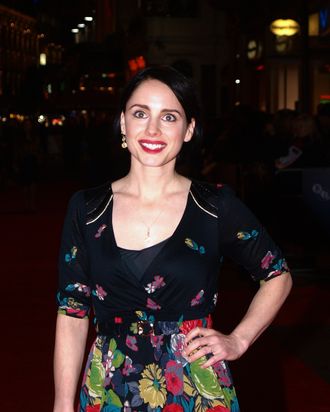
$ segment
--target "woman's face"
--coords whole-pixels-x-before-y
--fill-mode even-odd
[[[125,113],[121,113],[121,132],[125,134],[129,150],[132,156],[132,161],[135,160],[146,166],[155,167],[174,162],[182,146],[183,142],[188,142],[191,138],[193,134],[195,121],[193,120],[188,124],[183,108],[175,95],[168,86],[157,80],[151,79],[145,81],[138,86],[131,96],[126,105]]]

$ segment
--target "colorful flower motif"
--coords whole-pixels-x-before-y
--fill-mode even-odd
[[[184,412],[184,410],[182,406],[178,404],[174,403],[166,405],[163,409],[163,412]]]
[[[261,262],[261,268],[264,269],[268,269],[270,265],[273,261],[275,257],[272,253],[271,251],[268,251],[266,255],[263,258]]]
[[[147,304],[146,306],[151,309],[153,310],[157,310],[161,309],[161,306],[159,305],[151,299],[149,298],[147,298]]]
[[[115,370],[121,366],[125,359],[125,355],[118,349],[117,350],[117,345],[116,340],[112,338],[109,343],[109,346],[106,358],[104,364],[105,362],[105,385],[109,385],[110,382]]]
[[[98,405],[92,405],[94,406],[88,405],[87,404],[86,412],[99,412],[101,409],[101,404],[96,404]]]
[[[138,346],[136,345],[137,341],[136,337],[134,336],[127,335],[126,338],[126,344],[130,349],[134,351],[138,351]]]
[[[100,238],[103,232],[106,228],[107,226],[106,224],[102,224],[98,229],[96,235],[95,233],[95,237],[96,239]]]
[[[141,365],[133,365],[133,362],[131,358],[127,356],[126,355],[124,366],[121,371],[123,376],[128,376],[132,373],[137,373],[141,371],[142,369]]]
[[[151,315],[148,317],[146,312],[142,311],[136,311],[135,313],[137,316],[139,320],[148,321],[150,323],[154,323],[155,319],[154,315]]]
[[[201,304],[204,300],[203,295],[204,297],[204,290],[200,290],[197,294],[191,301],[191,306],[195,306]]]
[[[206,412],[209,410],[218,406],[220,406],[224,408],[226,407],[223,401],[219,399],[207,399],[200,395],[197,395],[194,406],[194,412]],[[229,408],[226,409],[221,411],[231,412]]]
[[[165,384],[165,378],[162,374],[162,370],[154,363],[153,363],[146,366],[142,373],[142,378],[139,382],[140,395],[144,402],[149,404],[151,408],[163,407],[166,401],[167,395]]]
[[[150,342],[151,340],[152,347],[156,348],[160,348],[163,344],[163,335],[150,335]]]
[[[183,371],[182,364],[177,362],[173,360],[169,360],[166,365],[165,373],[166,385],[167,390],[173,394],[174,396],[183,394]]]
[[[115,392],[114,390],[110,389],[106,391],[105,400],[107,406],[103,407],[102,406],[102,410],[109,410],[115,412],[120,412],[122,409],[123,404],[122,403],[119,397]]]
[[[195,251],[197,251],[202,255],[206,253],[205,248],[204,246],[200,246],[193,240],[189,238],[186,238],[185,240],[185,244],[191,249]]]
[[[156,275],[155,277],[154,275],[154,280],[150,283],[145,286],[145,290],[146,290],[148,294],[154,293],[156,289],[158,289],[164,286],[165,286],[164,278],[162,276]]]
[[[64,289],[67,291],[72,291],[77,290],[77,291],[82,293],[87,297],[89,297],[91,292],[91,288],[86,285],[80,283],[76,283],[74,284],[68,284],[66,288]]]
[[[77,254],[77,250],[78,250],[76,246],[73,246],[70,251],[70,252],[65,254],[65,261],[66,263],[70,263],[75,259]]]
[[[274,277],[280,275],[284,272],[287,272],[289,269],[285,259],[280,259],[276,264],[271,267],[275,270],[273,271],[272,271],[268,274],[267,279],[271,277]]]
[[[220,380],[222,385],[228,387],[232,385],[232,379],[230,373],[226,364],[224,361],[217,361],[213,366],[213,368]]]
[[[246,232],[242,231],[237,233],[237,238],[240,240],[256,239],[259,234],[260,233],[256,230],[252,230],[251,232]]]
[[[180,331],[185,335],[187,334],[193,329],[197,327],[202,327],[211,328],[212,326],[212,320],[211,316],[209,316],[203,320],[201,319],[187,320],[183,321],[181,325],[179,327]]]
[[[162,355],[162,346],[164,342],[163,341],[163,335],[158,335],[150,334],[150,341],[154,350],[154,357],[157,362],[161,357]]]
[[[208,412],[231,412],[229,411],[231,410],[226,407],[219,405],[217,406],[216,406],[212,408],[209,408],[205,411]]]
[[[158,321],[158,326],[162,334],[167,335],[171,335],[171,334],[179,332],[179,329],[178,322],[174,321]]]
[[[87,318],[89,313],[89,307],[81,303],[76,301],[75,299],[71,297],[67,298],[68,297],[61,298],[61,297],[59,292],[57,295],[57,300],[59,304],[58,311],[58,313],[63,314],[65,314],[73,317],[82,318]]]
[[[97,284],[96,285],[96,290],[93,290],[92,293],[94,296],[98,297],[98,299],[103,301],[105,297],[106,295],[107,297],[107,292],[100,286]]]
[[[190,363],[191,378],[199,394],[203,397],[207,399],[215,399],[223,397],[222,389],[218,380],[218,378],[214,370],[210,367],[206,368],[202,368],[202,366],[207,360],[206,356],[202,356],[202,357]]]
[[[182,353],[184,346],[185,339],[185,335],[181,333],[177,334],[175,334],[171,335],[170,343],[170,347],[173,354],[177,362],[181,363],[184,367],[188,362],[188,360],[184,357]]]
[[[95,400],[101,401],[102,397],[104,388],[103,386],[104,380],[106,376],[106,368],[102,361],[102,353],[101,349],[97,341],[93,348],[93,356],[91,360],[90,366],[87,374],[86,381],[88,389],[88,395],[94,399],[94,405],[96,404]]]

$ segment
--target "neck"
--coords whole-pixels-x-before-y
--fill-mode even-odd
[[[185,184],[186,179],[182,176],[176,173],[174,169],[166,166],[161,168],[157,167],[140,167],[137,165],[132,164],[129,172],[125,179],[127,190],[144,199],[147,201],[152,202],[163,197],[166,194],[172,193],[183,189]]]

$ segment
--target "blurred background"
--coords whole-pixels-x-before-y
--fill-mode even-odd
[[[3,341],[4,369],[10,370],[0,402],[1,410],[20,411],[50,411],[53,397],[52,360],[58,251],[61,228],[68,200],[75,190],[119,178],[128,171],[129,158],[112,131],[112,123],[121,91],[129,79],[141,69],[151,64],[170,64],[195,82],[203,113],[204,141],[186,144],[177,164],[179,172],[196,179],[229,184],[257,215],[283,249],[293,273],[295,285],[293,292],[274,324],[243,359],[233,365],[242,411],[330,411],[330,372],[328,351],[330,346],[329,288],[330,272],[330,0],[280,0],[276,1],[210,0],[0,0],[0,209],[3,298],[0,304],[4,317]],[[242,314],[254,290],[244,272],[228,261],[220,278],[223,297],[216,314],[219,327],[229,330]]]

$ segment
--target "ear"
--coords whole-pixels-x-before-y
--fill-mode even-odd
[[[184,142],[189,142],[191,139],[193,135],[195,127],[195,120],[196,119],[192,118],[187,128],[184,140]]]
[[[120,118],[120,122],[121,132],[122,134],[126,134],[125,120],[125,116],[124,112],[121,112]]]

